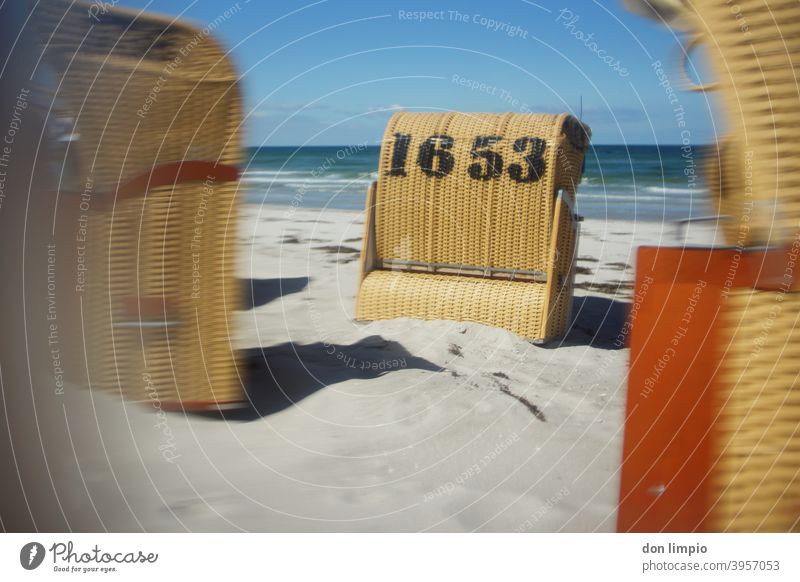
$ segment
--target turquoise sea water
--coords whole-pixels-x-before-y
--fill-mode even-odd
[[[592,147],[587,157],[584,177],[578,190],[578,213],[588,218],[601,218],[658,221],[710,214],[705,191],[697,176],[702,166],[703,148],[683,149],[679,146],[632,146],[602,145]],[[243,180],[246,190],[246,202],[254,204],[296,205],[300,208],[330,208],[354,210],[363,210],[366,190],[377,174],[379,146],[352,146],[272,147],[250,148]]]

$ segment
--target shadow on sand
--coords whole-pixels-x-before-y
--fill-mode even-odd
[[[200,413],[200,415],[235,420],[251,420],[282,411],[327,386],[352,379],[370,379],[403,369],[418,369],[439,372],[441,368],[424,359],[411,355],[401,344],[376,336],[369,336],[351,345],[340,345],[322,342],[307,344],[285,343],[275,346],[251,348],[240,352],[240,374],[250,405],[243,408],[218,412]],[[242,284],[246,290],[246,309],[257,308],[281,297],[304,290],[310,281],[307,276],[293,278],[245,279]]]
[[[417,369],[440,373],[443,369],[423,358],[414,356],[398,343],[374,334],[348,346],[319,342],[308,344],[283,343],[278,345],[244,350],[241,359],[240,374],[249,399],[248,407],[206,415],[233,420],[254,420],[286,409],[327,386],[353,379],[371,379],[404,369]],[[563,346],[589,346],[611,350],[625,348],[623,329],[631,303],[598,296],[573,297],[573,319],[567,336],[561,341],[555,341],[543,346],[551,349]],[[277,279],[246,280],[246,287],[249,291],[247,308],[255,308],[285,295],[302,291],[308,285],[309,277]]]
[[[573,297],[572,321],[566,337],[561,341],[554,341],[546,345],[547,348],[552,348],[572,346],[590,346],[601,349],[615,350],[626,347],[628,338],[623,333],[623,327],[626,321],[631,303],[598,296]]]
[[[244,308],[249,309],[256,308],[272,301],[286,295],[299,292],[306,288],[309,282],[309,277],[296,277],[291,278],[251,279],[244,279],[242,284],[246,292],[246,302]]]
[[[339,345],[320,342],[309,344],[284,343],[274,346],[244,350],[240,371],[250,402],[249,407],[221,413],[224,418],[231,420],[252,420],[284,410],[327,386],[352,379],[370,379],[405,369],[416,369],[438,372],[443,369],[422,358],[413,356],[399,343],[387,340],[379,336],[369,336],[351,345]]]

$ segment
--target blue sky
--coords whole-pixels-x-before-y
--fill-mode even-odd
[[[677,144],[688,138],[693,144],[710,143],[723,129],[711,114],[712,100],[704,95],[677,91],[679,82],[675,61],[680,53],[678,33],[625,11],[619,1],[566,0],[562,2],[512,0],[449,2],[360,2],[349,0],[294,1],[244,0],[123,0],[125,5],[171,15],[180,15],[201,25],[217,20],[216,35],[228,49],[243,78],[248,145],[334,145],[378,142],[391,111],[397,108],[421,110],[578,112],[582,95],[584,120],[592,127],[594,144]],[[677,89],[671,104],[665,84]],[[662,77],[652,64],[658,60],[664,65]],[[423,20],[413,13],[420,11],[434,13]]]

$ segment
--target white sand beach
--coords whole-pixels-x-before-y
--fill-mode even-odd
[[[623,428],[627,350],[617,345],[631,292],[636,245],[674,242],[674,224],[588,220],[582,224],[573,325],[565,340],[541,348],[503,330],[470,323],[404,320],[363,323],[353,321],[363,214],[331,210],[299,210],[292,214],[277,206],[246,206],[240,230],[240,276],[248,282],[252,307],[239,313],[235,342],[249,353],[247,382],[255,410],[231,414],[226,421],[214,416],[167,413],[82,389],[69,390],[66,406],[94,410],[102,437],[74,444],[87,491],[68,494],[61,502],[80,504],[88,515],[99,515],[96,528],[116,530],[271,531],[614,531]],[[76,471],[75,459],[53,459],[53,471]]]

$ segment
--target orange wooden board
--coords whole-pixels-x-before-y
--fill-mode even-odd
[[[631,311],[630,364],[618,523],[618,531],[657,532],[702,531],[708,496],[707,482],[711,465],[709,446],[713,416],[711,393],[718,362],[714,329],[719,316],[721,298],[735,250],[721,250],[643,247],[638,251],[635,301]]]

